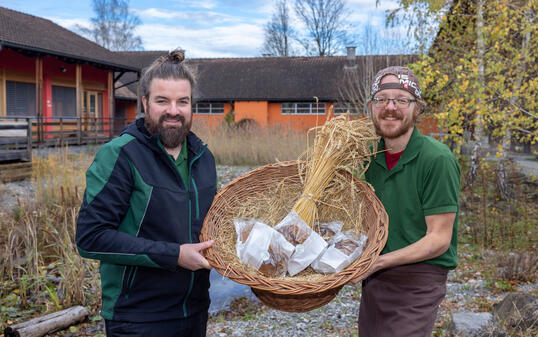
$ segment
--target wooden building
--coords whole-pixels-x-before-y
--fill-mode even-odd
[[[112,136],[115,129],[120,129],[124,126],[114,125],[115,109],[114,89],[116,80],[115,75],[127,72],[137,73],[139,68],[123,64],[116,54],[56,24],[49,20],[0,7],[0,119],[4,120],[30,117],[33,121],[33,129],[34,141],[43,142],[68,137],[82,143],[86,140]]]
[[[233,113],[234,121],[248,120],[262,127],[276,126],[304,130],[324,123],[331,108],[337,114],[347,111],[349,107],[342,103],[349,98],[348,91],[349,79],[362,79],[364,83],[369,83],[375,72],[389,65],[404,65],[414,61],[416,57],[411,55],[356,56],[353,48],[348,48],[348,54],[344,56],[316,57],[278,57],[186,59],[187,63],[197,76],[197,83],[194,95],[196,101],[193,107],[195,123],[204,123],[212,127],[219,125],[228,113]],[[123,61],[141,69],[150,65],[153,60],[167,53],[166,51],[144,51],[140,52],[119,52]],[[120,81],[127,84],[132,100],[117,93],[117,98],[123,100],[128,117],[134,118],[136,109],[137,78],[135,74],[129,73],[120,78]],[[423,115],[418,125],[425,134],[439,133],[435,118],[431,115]],[[368,92],[367,84],[358,89]],[[364,113],[364,110],[357,111],[351,108],[351,112]]]
[[[83,143],[104,141],[120,133],[125,124],[135,119],[141,107],[137,105],[137,85],[141,70],[167,51],[112,52],[48,20],[0,7],[0,119],[33,118],[32,133],[34,142],[61,144],[66,143]],[[405,65],[415,60],[415,55],[356,56],[354,47],[349,47],[347,56],[309,57],[200,58],[185,60],[196,74],[198,79],[194,94],[196,101],[193,107],[194,119],[211,127],[219,125],[231,113],[235,122],[248,121],[262,127],[276,126],[304,130],[324,123],[332,109],[336,114],[348,111],[346,91],[350,82],[362,81],[363,96],[353,98],[364,101],[369,81],[378,70],[389,65]],[[438,132],[434,116],[423,116],[420,128],[425,134]],[[361,108],[351,112],[364,113]]]

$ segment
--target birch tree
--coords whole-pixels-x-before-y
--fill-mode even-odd
[[[81,33],[98,44],[110,50],[118,51],[143,50],[142,40],[140,36],[135,35],[135,28],[141,24],[141,19],[129,10],[129,0],[93,0],[92,5],[95,16],[91,18],[91,27],[89,28],[78,25],[77,28]]]
[[[285,57],[293,55],[293,50],[292,43],[295,36],[295,32],[291,25],[288,7],[286,0],[278,0],[275,4],[275,12],[272,17],[271,21],[267,23],[264,29],[264,45],[262,51],[265,54],[269,54],[273,56],[283,56]]]
[[[439,111],[437,115],[440,124],[447,132],[457,151],[470,140],[463,135],[470,134],[477,148],[485,147],[485,137],[496,143],[496,157],[509,159],[509,144],[514,141],[534,145],[538,140],[537,92],[538,88],[538,64],[535,59],[538,52],[536,16],[538,5],[537,1],[475,0],[400,1],[401,7],[407,6],[408,10],[419,3],[423,12],[432,2],[430,16],[441,15],[443,9],[449,8],[439,20],[440,28],[428,55],[423,55],[420,61],[412,66],[421,79],[428,103]],[[510,193],[502,186],[506,186],[504,165],[500,165],[498,173],[500,192],[506,197]],[[488,153],[472,152],[477,154],[472,162],[476,165]],[[467,185],[473,184],[472,167],[466,181]]]
[[[333,55],[344,48],[351,40],[349,33],[351,27],[346,21],[349,11],[346,6],[344,0],[296,0],[294,8],[298,19],[303,23],[306,28],[306,33],[298,37],[298,40],[305,50],[308,55],[329,56]]]

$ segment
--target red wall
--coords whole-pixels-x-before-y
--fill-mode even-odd
[[[20,72],[29,72],[35,76],[35,61],[34,59],[15,52],[11,50],[3,47],[0,51],[0,69],[3,68]]]
[[[63,62],[52,56],[46,56],[42,58],[43,62],[43,76],[42,105],[43,117],[47,120],[52,119],[52,88],[53,82],[74,87],[76,84],[76,65]],[[6,80],[17,80],[17,78],[22,76],[28,80],[32,79],[35,84],[36,70],[36,63],[35,58],[25,56],[5,47],[0,50],[0,69],[5,69]],[[109,117],[108,77],[109,71],[101,69],[85,64],[82,67],[82,79],[83,87],[88,90],[93,90],[103,94],[103,104],[101,117]]]

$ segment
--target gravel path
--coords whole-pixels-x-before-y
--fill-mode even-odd
[[[322,336],[357,336],[358,330],[357,321],[360,302],[360,286],[346,285],[334,300],[322,307],[306,313],[289,313],[272,309],[262,305],[260,310],[253,315],[247,315],[233,320],[209,321],[207,332],[207,337],[250,336],[277,337],[285,336],[296,337],[303,336],[307,337]],[[471,279],[464,283],[459,283],[457,270],[449,272],[449,280],[447,284],[447,294],[440,307],[435,325],[435,329],[444,336],[447,335],[447,324],[452,313],[463,311],[479,312],[475,308],[477,300],[488,301],[494,303],[500,302],[506,294],[495,295],[485,288],[485,282],[482,278]],[[538,284],[520,286],[517,291],[530,292],[538,288]]]
[[[249,300],[259,307],[255,313],[248,313],[242,316],[231,319],[223,319],[215,318],[208,322],[207,337],[242,336],[257,336],[270,337],[293,336],[357,336],[357,319],[360,301],[360,286],[344,286],[344,287],[333,301],[321,308],[305,313],[290,313],[274,310],[260,304],[254,299]],[[452,313],[465,310],[477,312],[476,305],[477,298],[494,303],[498,302],[503,298],[503,294],[495,295],[485,288],[485,282],[480,272],[476,272],[476,277],[463,282],[460,273],[458,269],[449,273],[449,281],[447,285],[447,296],[441,305],[435,327],[446,335],[445,327]],[[0,213],[8,211],[17,204],[17,199],[22,199],[34,192],[32,184],[27,180],[23,181],[0,185]],[[219,188],[227,184],[239,176],[253,169],[253,167],[238,167],[218,166]],[[528,292],[536,291],[538,284],[520,286],[519,291]]]

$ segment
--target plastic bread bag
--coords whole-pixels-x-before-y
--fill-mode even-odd
[[[344,224],[340,221],[331,221],[333,222],[321,223],[316,223],[315,227],[320,235],[324,240],[328,241],[336,234],[340,232]]]
[[[328,244],[321,236],[310,228],[298,215],[295,211],[291,211],[283,220],[274,227],[280,233],[296,248],[288,263],[288,272],[290,276],[294,276],[309,266],[323,251]]]
[[[283,236],[271,227],[259,221],[256,221],[244,245],[242,256],[243,262],[258,270],[267,276],[284,276],[288,265],[288,261],[294,250],[293,245],[287,241]]]
[[[347,262],[347,256],[342,252],[334,247],[334,245],[330,245],[311,265],[311,266],[316,272],[326,274],[335,273],[344,269]]]
[[[242,218],[233,220],[235,229],[237,235],[236,246],[236,253],[240,261],[244,263],[242,256],[247,239],[253,227],[257,221],[256,219],[247,219]]]
[[[288,268],[289,260],[294,251],[294,246],[286,240],[282,234],[273,229],[272,239],[268,249],[268,254],[264,256],[266,257],[258,269],[263,275],[270,277],[284,277]]]
[[[325,250],[321,256],[312,263],[312,268],[317,272],[326,274],[339,272],[348,266],[353,262],[361,255],[367,240],[367,236],[363,235],[359,235],[352,231],[344,231],[336,234],[330,241],[330,246]]]

